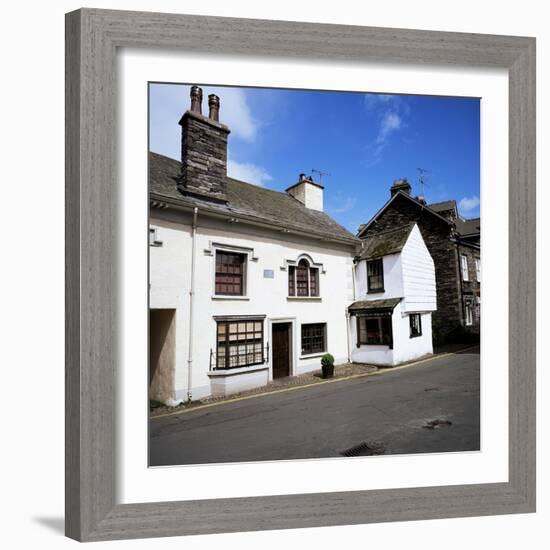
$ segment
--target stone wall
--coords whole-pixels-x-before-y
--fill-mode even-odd
[[[229,130],[226,126],[197,113],[187,111],[179,122],[182,127],[181,155],[182,163],[181,179],[179,187],[185,193],[225,202],[226,198],[227,150],[227,141]]]

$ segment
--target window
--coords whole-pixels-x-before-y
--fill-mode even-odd
[[[409,315],[410,327],[410,338],[417,337],[422,335],[421,314],[419,313],[414,313]]]
[[[216,251],[215,291],[216,295],[244,296],[244,278],[245,254],[241,254],[232,252]]]
[[[157,247],[162,246],[163,242],[158,239],[158,233],[157,228],[150,227],[149,230],[149,245],[152,246]]]
[[[326,323],[319,323],[315,324],[303,324],[301,328],[302,345],[302,349],[301,351],[302,355],[306,355],[318,353],[324,353],[326,350]]]
[[[481,282],[481,267],[480,260],[478,257],[476,260],[475,258],[476,277],[477,282]]]
[[[296,266],[289,266],[288,273],[288,292],[289,296],[306,297],[319,297],[319,268],[311,267],[307,259],[301,259]]]
[[[263,328],[263,321],[243,319],[236,321],[217,321],[217,342],[216,369],[228,369],[249,366],[264,363]]]
[[[462,280],[465,281],[469,281],[469,277],[468,266],[467,256],[463,255],[461,255],[461,262]]]
[[[392,321],[390,316],[378,317],[367,317],[357,316],[357,346],[364,345],[386,345],[393,348]]]
[[[470,302],[466,302],[465,305],[465,322],[466,326],[471,326],[473,323],[473,310],[472,305]]]
[[[368,292],[384,292],[383,260],[382,259],[373,260],[367,261],[367,274]]]

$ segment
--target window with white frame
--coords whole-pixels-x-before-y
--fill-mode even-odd
[[[367,261],[367,285],[369,293],[384,292],[384,284],[383,259],[375,259]]]
[[[318,353],[324,353],[326,350],[326,323],[317,323],[313,324],[303,324],[301,327],[301,347],[302,355],[308,355]]]
[[[357,346],[364,345],[384,345],[393,348],[393,341],[392,320],[390,316],[373,317],[359,316],[357,318]]]
[[[307,259],[301,258],[297,265],[290,265],[288,269],[288,295],[291,297],[319,297],[319,268],[313,267]]]
[[[244,319],[225,321],[217,321],[216,369],[229,369],[250,366],[264,363],[265,359],[264,354],[264,340],[263,319]]]
[[[216,250],[215,267],[215,295],[220,296],[245,296],[246,276],[246,261],[247,255],[243,253],[232,252],[223,250]]]
[[[465,305],[465,325],[470,327],[473,323],[473,310],[472,303],[470,302],[466,302]]]
[[[154,227],[150,227],[149,230],[149,245],[152,246],[157,247],[162,246],[162,242],[158,237],[158,229]]]
[[[469,281],[468,260],[466,255],[461,255],[461,264],[462,280],[465,281]]]
[[[475,258],[476,277],[477,282],[481,282],[481,265],[480,260],[478,257],[476,260]]]
[[[410,333],[410,338],[418,337],[422,335],[422,331],[421,314],[419,313],[413,313],[409,315]]]

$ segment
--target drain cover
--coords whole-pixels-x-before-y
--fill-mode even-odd
[[[362,442],[357,445],[345,450],[340,452],[340,455],[347,457],[368,456],[384,454],[385,450],[384,444],[377,442]]]
[[[430,429],[438,429],[443,427],[447,427],[452,425],[452,422],[448,420],[444,419],[436,419],[426,423],[423,427],[423,428]]]

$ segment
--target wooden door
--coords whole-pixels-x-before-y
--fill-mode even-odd
[[[273,379],[285,377],[290,375],[290,360],[291,346],[290,342],[291,332],[291,323],[276,323],[272,325],[272,346],[273,368]]]

